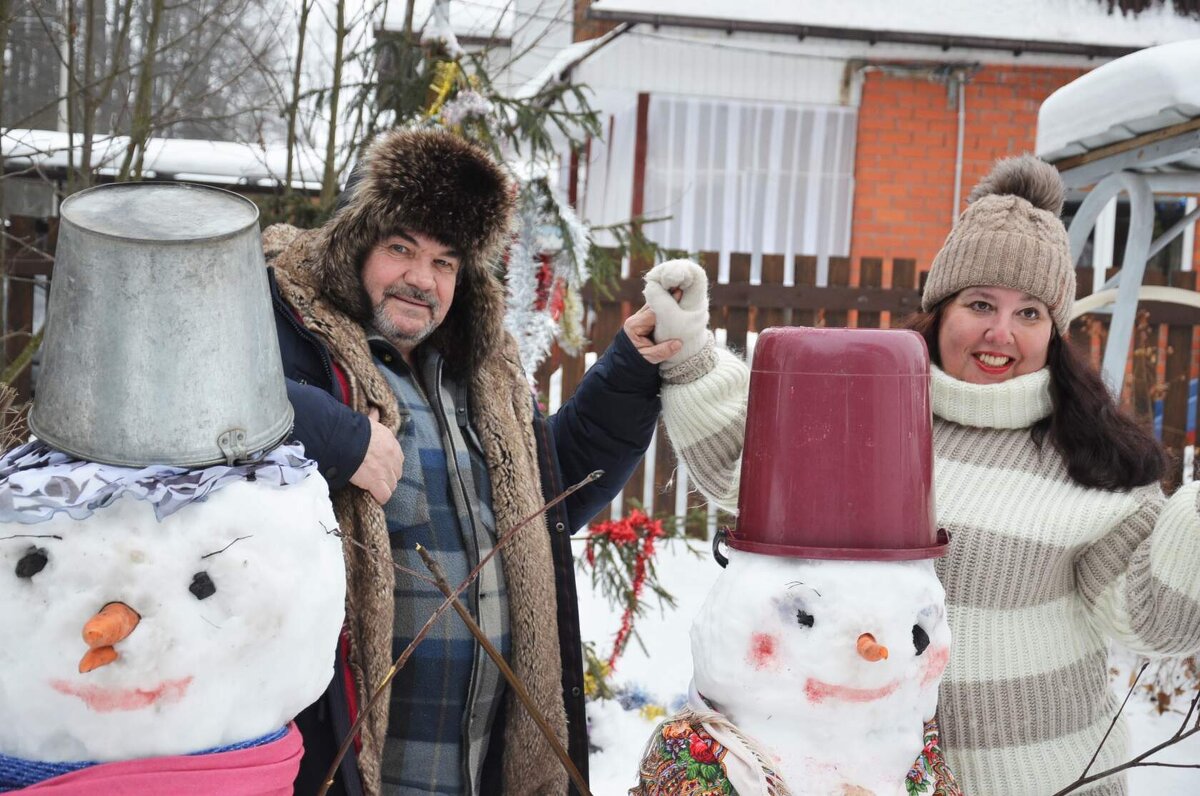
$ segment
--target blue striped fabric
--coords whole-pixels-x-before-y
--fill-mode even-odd
[[[399,438],[405,459],[402,479],[385,508],[395,562],[419,572],[426,571],[414,547],[420,543],[439,561],[452,585],[460,584],[496,538],[486,466],[454,422],[453,389],[441,385],[440,364],[435,353],[422,356],[420,385],[391,346],[373,339],[376,363],[395,393],[406,416]],[[489,731],[504,685],[497,669],[452,612],[441,619],[393,681],[383,764],[384,793],[390,796],[425,794],[468,794],[476,792]],[[444,598],[434,585],[397,571],[395,588],[394,655],[400,655]],[[508,655],[507,598],[499,565],[486,567],[476,588],[464,592],[464,603],[497,647]]]

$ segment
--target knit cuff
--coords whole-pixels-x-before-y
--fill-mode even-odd
[[[660,370],[660,374],[664,382],[671,384],[685,384],[695,381],[709,373],[716,367],[717,361],[714,339],[709,331],[705,344],[697,353],[680,363]]]

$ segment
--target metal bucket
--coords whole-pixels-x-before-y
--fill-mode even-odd
[[[29,423],[34,434],[54,447],[78,457],[110,464],[202,466],[244,459],[278,444],[291,429],[293,413],[287,397],[254,203],[226,190],[177,183],[105,185],[75,194],[63,202],[40,371]]]

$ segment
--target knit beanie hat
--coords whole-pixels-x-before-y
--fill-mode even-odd
[[[1064,186],[1056,168],[1030,155],[1001,159],[969,195],[967,206],[932,263],[922,298],[922,309],[928,312],[943,299],[971,286],[1005,286],[1035,296],[1046,304],[1059,334],[1066,334],[1077,285],[1067,233],[1059,218],[1064,202]]]

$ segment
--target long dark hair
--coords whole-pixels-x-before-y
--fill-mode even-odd
[[[1052,333],[1047,354],[1053,412],[1030,428],[1032,440],[1040,449],[1047,438],[1064,460],[1070,477],[1083,486],[1115,491],[1123,491],[1161,480],[1166,468],[1166,458],[1160,446],[1150,433],[1120,409],[1112,397],[1098,372],[1055,329]],[[941,365],[938,341],[941,316],[952,297],[948,297],[928,312],[918,312],[901,320],[900,327],[915,330],[925,338],[933,364]]]

